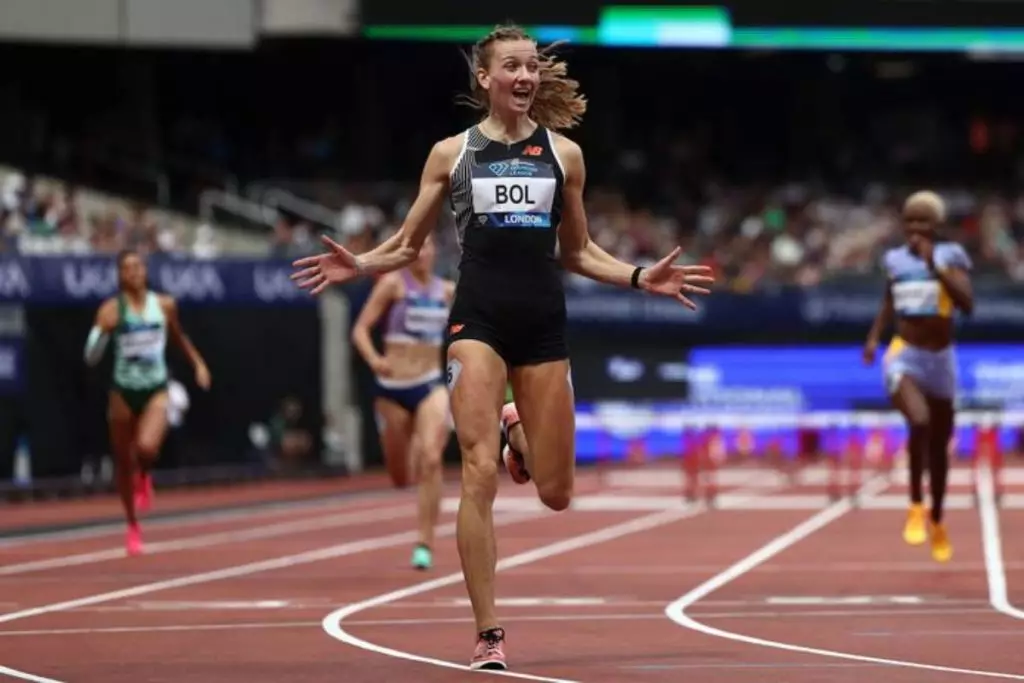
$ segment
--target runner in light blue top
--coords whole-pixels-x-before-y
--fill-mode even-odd
[[[975,306],[970,277],[971,259],[961,245],[941,238],[941,229],[946,219],[945,203],[935,192],[923,191],[910,195],[903,207],[903,227],[906,243],[885,253],[882,262],[887,280],[883,300],[865,345],[864,360],[872,364],[882,335],[891,324],[896,329],[883,359],[884,385],[894,406],[902,413],[907,423],[910,506],[902,533],[906,544],[923,545],[930,537],[932,556],[938,562],[949,562],[953,551],[944,522],[944,505],[949,469],[949,446],[955,424],[956,362],[954,345],[956,312],[969,315]],[[928,471],[932,505],[926,510],[923,500],[923,477]]]

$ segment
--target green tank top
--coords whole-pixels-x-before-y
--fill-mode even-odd
[[[505,402],[508,403],[513,401],[513,393],[511,384],[509,383],[506,388]]]
[[[167,382],[168,374],[165,356],[167,334],[166,319],[158,297],[155,293],[148,291],[141,314],[133,310],[122,295],[118,295],[119,324],[114,333],[115,349],[113,380],[116,387],[131,390],[145,390],[157,388]]]

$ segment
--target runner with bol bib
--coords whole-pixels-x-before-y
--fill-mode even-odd
[[[607,254],[589,238],[583,200],[586,172],[581,148],[556,131],[576,126],[587,106],[576,81],[567,78],[566,67],[516,26],[501,26],[477,42],[471,54],[471,102],[486,114],[478,125],[434,145],[421,176],[420,191],[399,233],[370,252],[356,256],[326,237],[327,253],[296,261],[298,285],[316,292],[362,275],[399,269],[414,261],[447,200],[454,211],[462,249],[460,272],[447,330],[448,379],[452,416],[462,455],[462,489],[457,521],[457,541],[465,581],[475,617],[475,649],[469,664],[474,669],[507,669],[504,647],[505,632],[496,615],[494,585],[496,562],[493,509],[498,483],[499,422],[506,424],[512,446],[504,460],[516,482],[532,481],[543,504],[554,510],[566,510],[573,496],[575,476],[575,411],[566,338],[566,307],[563,277],[566,270],[601,282],[674,298],[686,307],[697,308],[686,294],[705,294],[713,280],[707,267],[673,265],[683,250],[677,248],[651,268],[634,267]],[[516,399],[513,407],[503,401],[509,381]]]

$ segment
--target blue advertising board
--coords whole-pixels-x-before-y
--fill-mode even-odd
[[[719,291],[698,300],[698,311],[691,311],[674,300],[570,278],[566,286],[566,303],[570,326],[581,329],[633,327],[683,329],[696,333],[790,333],[844,330],[848,334],[865,334],[879,308],[882,282],[822,286],[814,288],[783,287],[747,294]],[[151,287],[176,297],[184,304],[310,306],[317,301],[290,279],[293,269],[289,261],[278,259],[236,259],[202,260],[157,255],[147,259]],[[0,256],[0,303],[50,304],[95,303],[115,292],[117,278],[114,260],[111,256],[69,256],[35,257]],[[958,325],[977,334],[1024,335],[1024,288],[1004,283],[989,286],[980,282],[976,284],[976,307],[972,316],[958,318]],[[344,288],[355,309],[360,308],[372,282],[364,278]]]
[[[293,269],[289,260],[196,260],[155,255],[147,260],[150,285],[153,289],[173,296],[186,304],[314,305],[316,300],[290,280]],[[32,304],[96,303],[115,293],[117,286],[117,273],[114,258],[107,256],[83,257],[0,257],[0,302],[20,302]]]
[[[901,418],[891,410],[884,388],[880,363],[865,367],[858,345],[814,346],[783,346],[696,347],[680,352],[674,367],[686,380],[675,401],[660,393],[645,401],[612,392],[604,399],[591,394],[577,403],[577,456],[582,462],[604,457],[622,457],[630,443],[639,442],[650,453],[683,453],[688,433],[703,426],[720,428],[726,441],[734,441],[741,430],[749,430],[760,448],[774,440],[790,455],[796,452],[800,431],[809,427],[820,430],[828,448],[851,434],[863,437],[873,428],[883,428],[892,441],[901,442],[904,432]],[[963,343],[956,350],[961,406],[993,409],[1001,416],[1024,411],[1024,344]],[[975,419],[959,419],[957,437],[965,450],[970,450],[977,433]],[[1019,427],[1004,425],[999,440],[1006,449],[1016,444]]]
[[[881,359],[884,349],[879,349],[879,359],[873,366],[865,366],[861,357],[861,347],[856,345],[826,346],[801,346],[694,347],[689,351],[688,362],[690,370],[689,401],[695,405],[750,408],[759,407],[770,410],[829,410],[856,409],[870,403],[883,404],[887,400],[883,389]],[[961,343],[956,349],[956,362],[962,402],[969,404],[996,404],[1011,407],[1024,401],[1024,344]]]
[[[855,330],[865,335],[880,307],[883,286],[880,281],[877,285],[863,284],[842,286],[828,285],[811,288],[786,287],[747,294],[718,291],[709,296],[698,298],[698,311],[686,309],[672,299],[610,288],[605,286],[567,292],[567,307],[570,323],[588,326],[629,325],[687,327],[694,330],[706,329],[766,332],[770,331],[791,332],[836,329]],[[977,332],[1010,333],[1024,334],[1024,287],[1006,285],[998,287],[976,287],[975,310],[971,316],[958,316],[956,322],[959,327]]]

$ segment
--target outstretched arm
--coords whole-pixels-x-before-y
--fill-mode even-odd
[[[565,138],[558,137],[558,152],[565,168],[562,221],[559,230],[560,260],[567,270],[591,279],[620,287],[634,287],[652,293],[673,297],[688,308],[696,309],[696,304],[686,297],[684,293],[710,294],[704,285],[710,285],[715,280],[710,275],[711,269],[704,266],[678,266],[673,264],[682,252],[680,246],[649,268],[639,268],[614,258],[590,239],[583,201],[583,189],[585,185],[585,166],[579,146]]]
[[[577,144],[560,136],[557,140],[557,151],[564,164],[563,209],[559,235],[560,259],[563,266],[570,271],[594,280],[622,287],[630,287],[635,266],[616,259],[590,239],[583,198],[586,176],[586,171],[582,151]]]
[[[422,173],[418,193],[399,231],[369,252],[356,256],[357,270],[363,274],[385,273],[403,268],[415,261],[425,240],[435,227],[449,187],[449,174],[461,147],[461,138],[457,136],[436,143],[429,154]]]
[[[392,272],[407,266],[416,259],[424,242],[435,226],[449,186],[450,171],[461,149],[463,137],[457,136],[435,144],[428,158],[421,176],[419,192],[400,230],[370,252],[356,256],[326,235],[321,237],[329,251],[318,255],[301,258],[292,263],[299,270],[291,275],[300,288],[310,290],[313,295],[321,294],[329,285],[347,282],[361,275]]]

